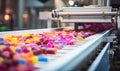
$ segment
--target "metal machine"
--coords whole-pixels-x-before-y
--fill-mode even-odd
[[[66,7],[61,10],[53,10],[52,12],[52,16],[57,20],[61,20],[59,21],[64,22],[71,23],[69,22],[76,23],[77,23],[77,24],[75,24],[75,29],[79,29],[78,28],[78,22],[79,24],[90,23],[94,23],[92,24],[97,23],[111,23],[112,22],[111,18],[113,17],[111,16],[117,16],[118,14],[118,12],[116,11],[112,12],[112,8],[110,7]]]
[[[101,33],[102,36],[99,35],[94,39],[100,38],[94,42],[92,40],[95,40],[93,39],[92,38],[91,41],[92,45],[89,45],[89,42],[86,42],[84,45],[86,46],[81,48],[87,48],[81,52],[82,49],[79,48],[79,52],[78,50],[74,50],[74,53],[72,53],[74,57],[73,58],[69,58],[68,61],[63,62],[65,63],[60,63],[58,67],[56,68],[52,66],[51,66],[47,69],[51,68],[50,69],[58,71],[70,71],[68,70],[82,71],[86,70],[91,71],[109,71],[110,69],[110,64],[109,57],[110,59],[109,55],[113,55],[114,53],[115,52],[111,51],[110,47],[112,47],[111,44],[112,41],[113,43],[113,39],[116,38],[115,33],[110,34],[110,30],[106,31],[108,32]],[[53,14],[51,15],[57,20],[55,21],[59,20],[62,22],[72,23],[70,22],[74,23],[74,29],[77,30],[79,29],[79,26],[86,24],[84,23],[89,23],[93,24],[95,23],[99,24],[104,23],[110,23],[108,24],[112,23],[112,16],[118,16],[118,11],[116,11],[112,12],[112,8],[110,7],[66,7],[68,8],[64,8],[61,10],[53,10]],[[76,52],[77,52],[77,54],[73,54]],[[119,28],[118,26],[117,29]],[[79,45],[78,47],[80,47]],[[88,45],[90,46],[87,46]]]

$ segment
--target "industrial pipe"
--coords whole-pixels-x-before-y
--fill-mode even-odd
[[[115,12],[58,12],[57,14],[60,16],[102,16],[100,15],[104,16],[102,15],[108,16],[117,15],[119,13]]]

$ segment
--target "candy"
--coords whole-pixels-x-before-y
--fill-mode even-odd
[[[66,35],[66,32],[64,31],[63,30],[62,35]]]
[[[32,42],[28,39],[27,38],[26,43],[30,43]]]
[[[41,53],[43,54],[47,54],[47,53],[46,49],[48,48],[43,48],[45,47],[41,48]]]
[[[26,32],[25,37],[29,37],[30,35],[31,34],[27,33]]]
[[[42,51],[40,50],[33,50],[34,55],[38,55],[42,54]]]
[[[28,54],[27,52],[28,57],[30,57],[30,58],[34,56],[33,52],[29,52]]]
[[[1,56],[0,59],[0,65],[4,60]]]
[[[4,39],[2,38],[0,38],[0,45],[3,45],[4,43]]]
[[[46,50],[47,54],[56,54],[57,53],[57,49],[55,48],[49,48]]]
[[[23,59],[18,59],[19,64],[25,65],[26,63],[27,62]]]
[[[11,59],[16,60],[20,59],[20,55],[16,54],[12,56],[14,57]]]
[[[10,46],[10,50],[11,48],[12,52],[15,52],[16,51],[16,47],[12,46]]]
[[[23,54],[24,53],[26,53],[31,52],[26,48],[22,49]]]
[[[17,43],[18,39],[17,41],[17,38],[12,38],[11,43]]]
[[[0,45],[0,50],[2,50],[7,46],[2,45]]]
[[[38,57],[37,56],[33,56],[31,59],[33,63],[34,64],[38,63]]]
[[[48,62],[48,59],[43,55],[39,55],[38,57],[38,61],[43,62]]]
[[[21,53],[20,56],[22,59],[27,59],[28,57],[28,55],[24,53]]]
[[[80,41],[84,40],[84,38],[80,37],[76,38]]]
[[[38,37],[34,37],[33,40],[35,41],[39,41],[39,38]]]
[[[16,53],[21,53],[22,51],[20,48],[16,48]]]
[[[5,35],[5,39],[11,40],[12,36],[11,35],[7,35],[6,37]]]
[[[10,53],[13,51],[8,47],[7,47],[3,49],[4,53],[6,51]]]
[[[62,45],[54,45],[54,48],[59,49],[63,48],[60,46]]]

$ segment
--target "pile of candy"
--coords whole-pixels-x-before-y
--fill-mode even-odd
[[[56,54],[58,50],[62,49],[63,48],[67,45],[76,45],[74,44],[78,41],[82,41],[85,38],[94,34],[96,33],[94,32],[82,31],[76,32],[72,30],[65,30],[67,31],[63,30],[65,31],[57,31],[45,32],[37,34],[29,34],[29,33],[22,35],[8,35],[3,38],[0,38],[0,69],[2,69],[4,71],[9,71],[7,70],[11,71],[15,70],[22,71],[33,71],[35,69],[33,65],[39,62],[48,62],[49,60],[43,55],[50,54]],[[22,69],[24,70],[21,70]]]

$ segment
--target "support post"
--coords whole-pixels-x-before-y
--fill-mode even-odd
[[[24,7],[24,0],[19,0],[18,4],[19,2],[18,7],[18,21],[19,29],[23,29],[23,19]]]

